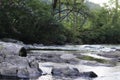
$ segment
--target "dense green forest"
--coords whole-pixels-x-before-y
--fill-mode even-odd
[[[65,43],[78,44],[116,44],[120,43],[120,7],[118,3],[118,0],[114,0],[110,1],[108,5],[106,4],[105,3],[104,7],[100,7],[95,9],[90,9],[87,5],[85,1],[86,0],[0,0],[0,38],[11,38],[15,39],[20,40],[26,43],[33,43],[52,44],[67,44]],[[113,7],[109,5],[111,5],[112,3]]]

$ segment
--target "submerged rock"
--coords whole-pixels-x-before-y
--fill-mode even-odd
[[[76,58],[76,56],[72,54],[64,54],[59,57],[62,59],[68,60]]]
[[[53,68],[51,73],[52,73],[53,76],[64,77],[69,77],[73,78],[78,77],[85,77],[86,79],[86,77],[90,78],[94,78],[97,77],[97,74],[91,71],[89,72],[78,72],[80,71],[76,68],[72,68],[67,67],[63,68]]]
[[[49,54],[45,53],[46,54],[43,54],[39,57],[40,61],[45,62],[52,62],[59,63],[57,62],[61,63],[64,62],[61,58],[60,60],[60,55],[58,54],[51,54],[53,53]]]

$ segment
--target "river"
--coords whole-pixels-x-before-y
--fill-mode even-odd
[[[62,62],[58,63],[53,61],[49,61],[39,62],[39,67],[45,72],[49,74],[38,77],[40,78],[34,79],[29,79],[32,80],[120,80],[120,64],[118,60],[117,62],[117,58],[119,61],[120,55],[120,45],[66,45],[62,46],[33,46],[36,48],[43,49],[47,49],[45,50],[35,50],[31,51],[33,55],[33,52],[35,57],[35,55],[44,54],[49,54],[53,55],[60,54],[62,59],[66,59],[65,58],[69,60],[70,58],[70,60],[75,58],[76,59],[80,61],[77,64],[73,62],[67,63]],[[63,67],[67,66],[76,68],[81,72],[86,72],[91,71],[95,72],[98,76],[97,78],[92,78],[90,79],[82,77],[78,77],[73,79],[69,78],[70,79],[64,78],[58,79],[53,77],[51,74],[51,66]],[[78,58],[79,54],[83,56],[85,57],[79,57]],[[55,57],[50,57],[52,58],[56,57],[54,56]],[[68,55],[65,55],[66,54]],[[48,67],[45,67],[46,66]]]
[[[99,56],[95,54],[92,53],[95,52],[93,53],[97,52],[101,53],[102,52],[114,52],[119,49],[120,49],[120,45],[66,45],[64,46],[45,46],[41,48],[55,49],[70,50],[77,50],[75,51],[60,51],[62,52],[58,51],[58,52],[56,50],[56,53],[65,53],[64,54],[68,53],[66,54],[71,53],[75,53],[79,54],[80,52],[80,55],[82,51],[84,56],[85,55],[100,59],[108,60],[112,59],[111,58]],[[92,65],[90,64],[86,65],[82,63],[82,64],[80,63],[76,65],[63,64],[55,63],[48,63],[46,64],[50,64],[58,66],[62,65],[64,66],[68,65],[72,67],[75,67],[79,69],[79,71],[84,72],[91,71],[95,72],[98,76],[98,77],[90,80],[120,80],[120,65],[118,61],[116,64],[117,65],[111,66],[99,65],[95,66],[94,64]],[[40,77],[39,76],[38,80],[53,80],[53,77],[49,75],[44,76]],[[89,79],[81,78],[77,78],[74,80],[87,80]],[[47,53],[51,53],[53,51],[47,51]],[[114,65],[113,64],[114,62],[110,64]],[[42,63],[40,64],[45,64],[43,63]]]

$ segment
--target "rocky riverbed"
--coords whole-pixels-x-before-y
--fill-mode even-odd
[[[42,46],[38,48],[56,49],[62,49],[62,51],[43,51],[31,51],[28,56],[29,57],[34,57],[38,60],[40,69],[42,70],[45,75],[38,78],[38,80],[117,80],[115,79],[120,80],[119,75],[120,77],[120,67],[119,62],[120,54],[119,56],[120,51],[119,50],[119,46],[109,45],[68,45],[64,46]],[[96,77],[91,76],[93,77],[90,76],[91,72],[95,72],[92,74]],[[72,73],[76,74],[78,76],[72,76],[70,75],[74,75]],[[68,74],[69,72],[69,77],[65,74]],[[51,74],[51,73],[55,73],[56,74]],[[73,50],[74,51],[69,51],[71,50]],[[36,55],[38,57],[35,57]],[[72,70],[76,69],[75,70],[75,71]],[[68,51],[66,51],[67,49]]]
[[[14,51],[8,54],[6,53],[0,52],[0,79],[3,80],[10,80],[8,79],[12,78],[12,80],[120,80],[119,75],[120,77],[120,63],[119,65],[120,59],[120,47],[115,45],[74,45],[56,46],[52,46],[34,45],[30,45],[18,44],[28,48],[37,48],[48,49],[46,50],[34,50],[28,51],[26,56],[22,56],[14,54],[13,53]],[[9,45],[13,44],[14,43],[9,43]]]

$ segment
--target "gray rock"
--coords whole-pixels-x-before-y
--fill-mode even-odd
[[[28,68],[22,68],[18,69],[18,71],[17,76],[21,78],[29,78],[29,73],[27,69]]]
[[[18,70],[17,77],[22,78],[35,78],[42,75],[42,71],[39,69],[27,67],[25,68],[19,68]]]
[[[26,56],[22,53],[28,54],[24,52],[26,52],[26,51],[23,46],[17,44],[11,43],[0,42],[0,76],[13,76],[21,78],[25,78],[36,77],[40,76],[42,74],[42,70],[40,68],[39,70],[39,65],[37,61],[36,63],[36,57],[31,58],[25,57],[22,56]]]
[[[17,66],[13,65],[9,63],[3,62],[5,63],[2,63],[0,67],[1,67],[0,71],[1,75],[8,76],[17,76],[17,72],[18,70]]]
[[[93,78],[97,77],[97,74],[91,71],[89,72],[81,72],[81,74],[77,68],[63,67],[65,68],[53,68],[51,73],[52,73],[53,76],[64,77],[69,77],[73,78],[78,77]]]
[[[55,76],[59,76],[68,77],[72,77],[79,76],[79,74],[80,74],[78,69],[76,68],[72,68],[67,67],[63,68],[53,68],[52,71],[52,75]]]
[[[1,63],[0,64],[0,70],[3,68],[9,68],[7,67],[12,66],[14,65],[8,62],[3,62]]]
[[[77,58],[76,57],[76,56],[72,54],[64,54],[60,56],[61,59],[65,59],[66,60],[67,59],[68,60]]]
[[[29,66],[32,68],[34,68],[38,69],[39,67],[39,65],[37,61],[34,60],[29,62]]]
[[[74,64],[78,64],[79,62],[79,60],[77,59],[73,59],[69,60],[65,60],[62,62],[66,63],[74,65]]]
[[[76,57],[76,55],[72,54],[63,54],[60,56],[60,60],[62,60],[62,62],[72,64],[78,64],[79,62],[79,61]]]
[[[29,66],[29,64],[28,59],[23,57],[11,55],[7,55],[5,59],[5,63],[6,62],[10,63],[19,67],[25,67]]]
[[[0,42],[0,53],[7,55],[17,55],[25,57],[27,56],[26,48],[25,50],[24,46],[13,43],[10,43]]]
[[[92,71],[88,72],[86,72],[80,73],[81,78],[82,77],[86,77],[93,78],[97,77],[97,74]]]
[[[38,62],[33,60],[34,61],[29,62],[29,66],[28,69],[30,76],[30,77],[39,76],[42,74],[42,71],[39,67],[39,66]]]
[[[16,43],[17,44],[24,45],[22,41],[17,40],[9,38],[3,38],[2,41],[7,42]]]
[[[2,56],[0,56],[0,63],[4,61],[4,57]]]
[[[29,73],[29,78],[31,78],[38,77],[42,75],[42,70],[40,69],[34,68],[30,68],[28,67],[27,69]]]
[[[41,69],[39,69],[39,65],[38,64],[33,58],[33,60],[29,60],[32,62],[29,62],[28,58],[24,57],[17,56],[11,55],[7,55],[5,58],[4,62],[0,63],[0,71],[1,75],[6,76],[15,76],[20,78],[24,78],[37,77],[41,75],[42,73]]]
[[[60,55],[58,54],[54,54],[50,53],[52,54],[43,54],[40,56],[40,60],[44,62],[54,62],[58,63],[59,62],[60,63],[64,62],[61,58],[60,60]]]
[[[118,51],[113,51],[109,52],[99,53],[97,55],[109,58],[116,58],[120,57],[120,52]]]

